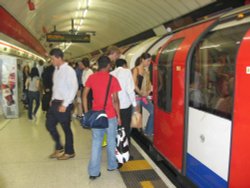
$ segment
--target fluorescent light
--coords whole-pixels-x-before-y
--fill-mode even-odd
[[[87,9],[90,5],[90,0],[86,0],[86,3]]]
[[[83,13],[83,17],[85,18],[87,14],[88,10],[89,9],[85,9]]]
[[[200,47],[200,49],[205,49],[212,48],[216,48],[222,46],[219,44],[215,45],[211,45]]]
[[[3,47],[8,47],[18,51],[19,52],[27,53],[28,55],[32,55],[36,57],[37,58],[42,59],[44,61],[46,60],[40,56],[37,55],[24,49],[19,47],[15,45],[2,40],[0,40],[0,45],[5,46]]]

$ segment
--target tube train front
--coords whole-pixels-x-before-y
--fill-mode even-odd
[[[247,149],[250,144],[250,128],[249,124],[250,120],[250,105],[248,84],[250,83],[250,25],[249,6],[229,12],[225,15],[188,27],[173,34],[171,38],[163,45],[157,56],[156,62],[153,69],[154,76],[153,83],[154,87],[155,127],[155,132],[153,144],[157,151],[178,171],[189,179],[199,187],[250,187],[249,175],[246,171],[250,168],[250,151]]]

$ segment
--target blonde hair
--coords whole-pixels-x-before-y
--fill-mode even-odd
[[[110,55],[116,53],[121,53],[119,48],[116,46],[109,46],[106,51],[105,55],[109,56]]]

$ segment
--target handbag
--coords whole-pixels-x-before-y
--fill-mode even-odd
[[[140,112],[135,111],[134,113],[133,111],[131,122],[131,128],[142,128],[142,116]]]
[[[119,126],[117,130],[116,143],[116,156],[117,162],[122,164],[128,161],[130,156],[129,150],[129,146],[128,139],[126,135],[124,127],[120,126]]]
[[[87,128],[91,129],[92,128],[97,129],[101,129],[108,128],[109,124],[108,123],[108,118],[106,113],[105,112],[106,105],[109,91],[112,78],[112,77],[110,74],[108,85],[106,92],[105,100],[104,104],[104,108],[103,109],[98,111],[94,110],[90,110],[84,114],[83,119],[82,117],[81,123],[83,127],[83,128]]]

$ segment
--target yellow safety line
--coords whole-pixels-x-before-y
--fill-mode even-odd
[[[152,169],[152,168],[149,163],[145,160],[132,160],[134,161],[129,161],[123,165],[120,169],[120,171],[124,172],[127,171],[134,171],[145,170]]]
[[[141,181],[140,183],[142,187],[143,188],[154,188],[154,187],[151,181]]]

